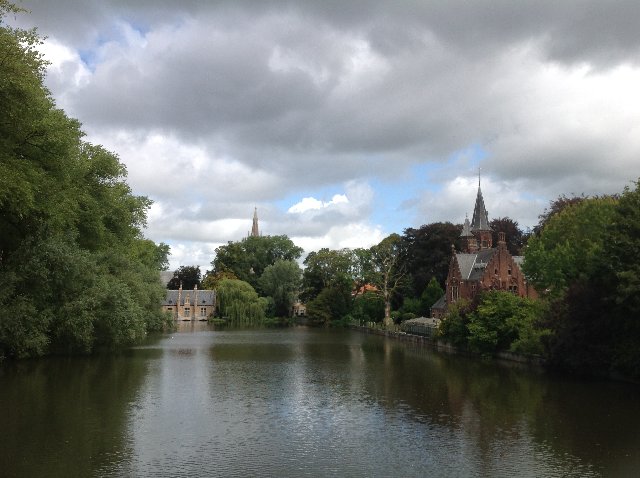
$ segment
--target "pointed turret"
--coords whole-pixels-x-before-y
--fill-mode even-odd
[[[255,207],[254,210],[253,222],[250,236],[254,237],[258,237],[259,235],[258,219],[257,212],[257,207]]]
[[[492,246],[492,238],[491,229],[489,225],[488,214],[484,202],[480,184],[480,171],[479,173],[478,189],[471,225],[471,231],[476,237],[480,245],[480,249],[491,248]]]
[[[470,223],[467,215],[465,218],[465,220],[462,231],[460,237],[466,238],[467,237],[473,236],[472,232],[471,231]]]

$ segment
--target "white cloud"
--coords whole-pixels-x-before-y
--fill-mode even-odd
[[[449,161],[458,152],[476,148],[484,153],[483,193],[491,217],[507,216],[532,227],[548,201],[564,193],[614,193],[640,175],[640,60],[640,34],[635,23],[640,5],[631,1],[612,5],[601,2],[548,2],[535,6],[498,2],[492,5],[427,2],[265,2],[249,7],[241,2],[141,2],[24,0],[34,13],[22,21],[35,21],[49,38],[41,48],[51,63],[46,82],[60,106],[83,123],[88,139],[116,152],[127,166],[133,191],[156,200],[149,217],[149,237],[174,244],[174,256],[182,261],[212,253],[210,245],[242,238],[250,228],[252,208],[258,206],[262,228],[270,234],[289,234],[308,250],[377,243],[388,230],[373,219],[398,215],[408,226],[443,220],[459,222],[472,213],[477,185],[471,166],[479,159]],[[413,197],[376,186],[392,178],[403,189],[402,179],[416,165],[440,166]],[[344,190],[327,201],[316,192],[339,186]],[[291,197],[301,198],[284,212],[274,206]],[[404,210],[393,201],[402,196]]]
[[[310,210],[318,210],[330,207],[335,204],[348,203],[349,201],[345,194],[335,194],[331,200],[327,202],[321,201],[312,197],[305,197],[299,202],[290,207],[287,212],[290,213],[303,213]]]

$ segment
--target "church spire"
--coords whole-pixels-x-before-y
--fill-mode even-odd
[[[471,231],[478,241],[479,249],[492,248],[492,231],[489,224],[488,215],[485,205],[481,189],[480,180],[480,168],[478,174],[478,190],[473,214],[471,224]]]
[[[481,189],[480,184],[480,170],[479,173],[479,179],[478,190],[473,214],[471,224],[471,230],[475,232],[476,231],[491,231],[489,226],[488,213],[485,206]]]
[[[250,236],[254,237],[258,237],[259,235],[258,219],[257,212],[257,207],[254,208],[253,222]]]

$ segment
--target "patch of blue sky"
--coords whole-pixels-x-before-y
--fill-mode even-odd
[[[425,190],[435,190],[439,187],[437,183],[429,180],[432,172],[441,166],[433,163],[421,163],[411,167],[409,171],[400,178],[392,180],[387,180],[380,178],[373,178],[370,183],[375,192],[375,201],[371,219],[376,224],[382,225],[387,233],[400,233],[408,227],[412,227],[412,219],[415,215],[415,207],[418,203],[419,196]]]

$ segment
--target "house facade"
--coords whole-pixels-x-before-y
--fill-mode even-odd
[[[193,290],[183,290],[181,286],[178,290],[167,290],[165,299],[162,305],[163,311],[169,312],[175,320],[206,320],[215,313],[216,297],[214,290],[198,290],[196,285]]]
[[[479,183],[473,217],[471,223],[466,217],[461,236],[464,244],[462,252],[457,252],[453,246],[446,283],[446,292],[431,308],[431,317],[441,319],[449,306],[461,299],[471,300],[482,291],[493,290],[501,290],[508,291],[521,297],[537,298],[539,294],[535,290],[527,281],[520,267],[523,261],[523,256],[512,256],[508,251],[504,232],[498,232],[498,243],[495,248],[492,242],[492,231],[490,227],[487,213]]]

